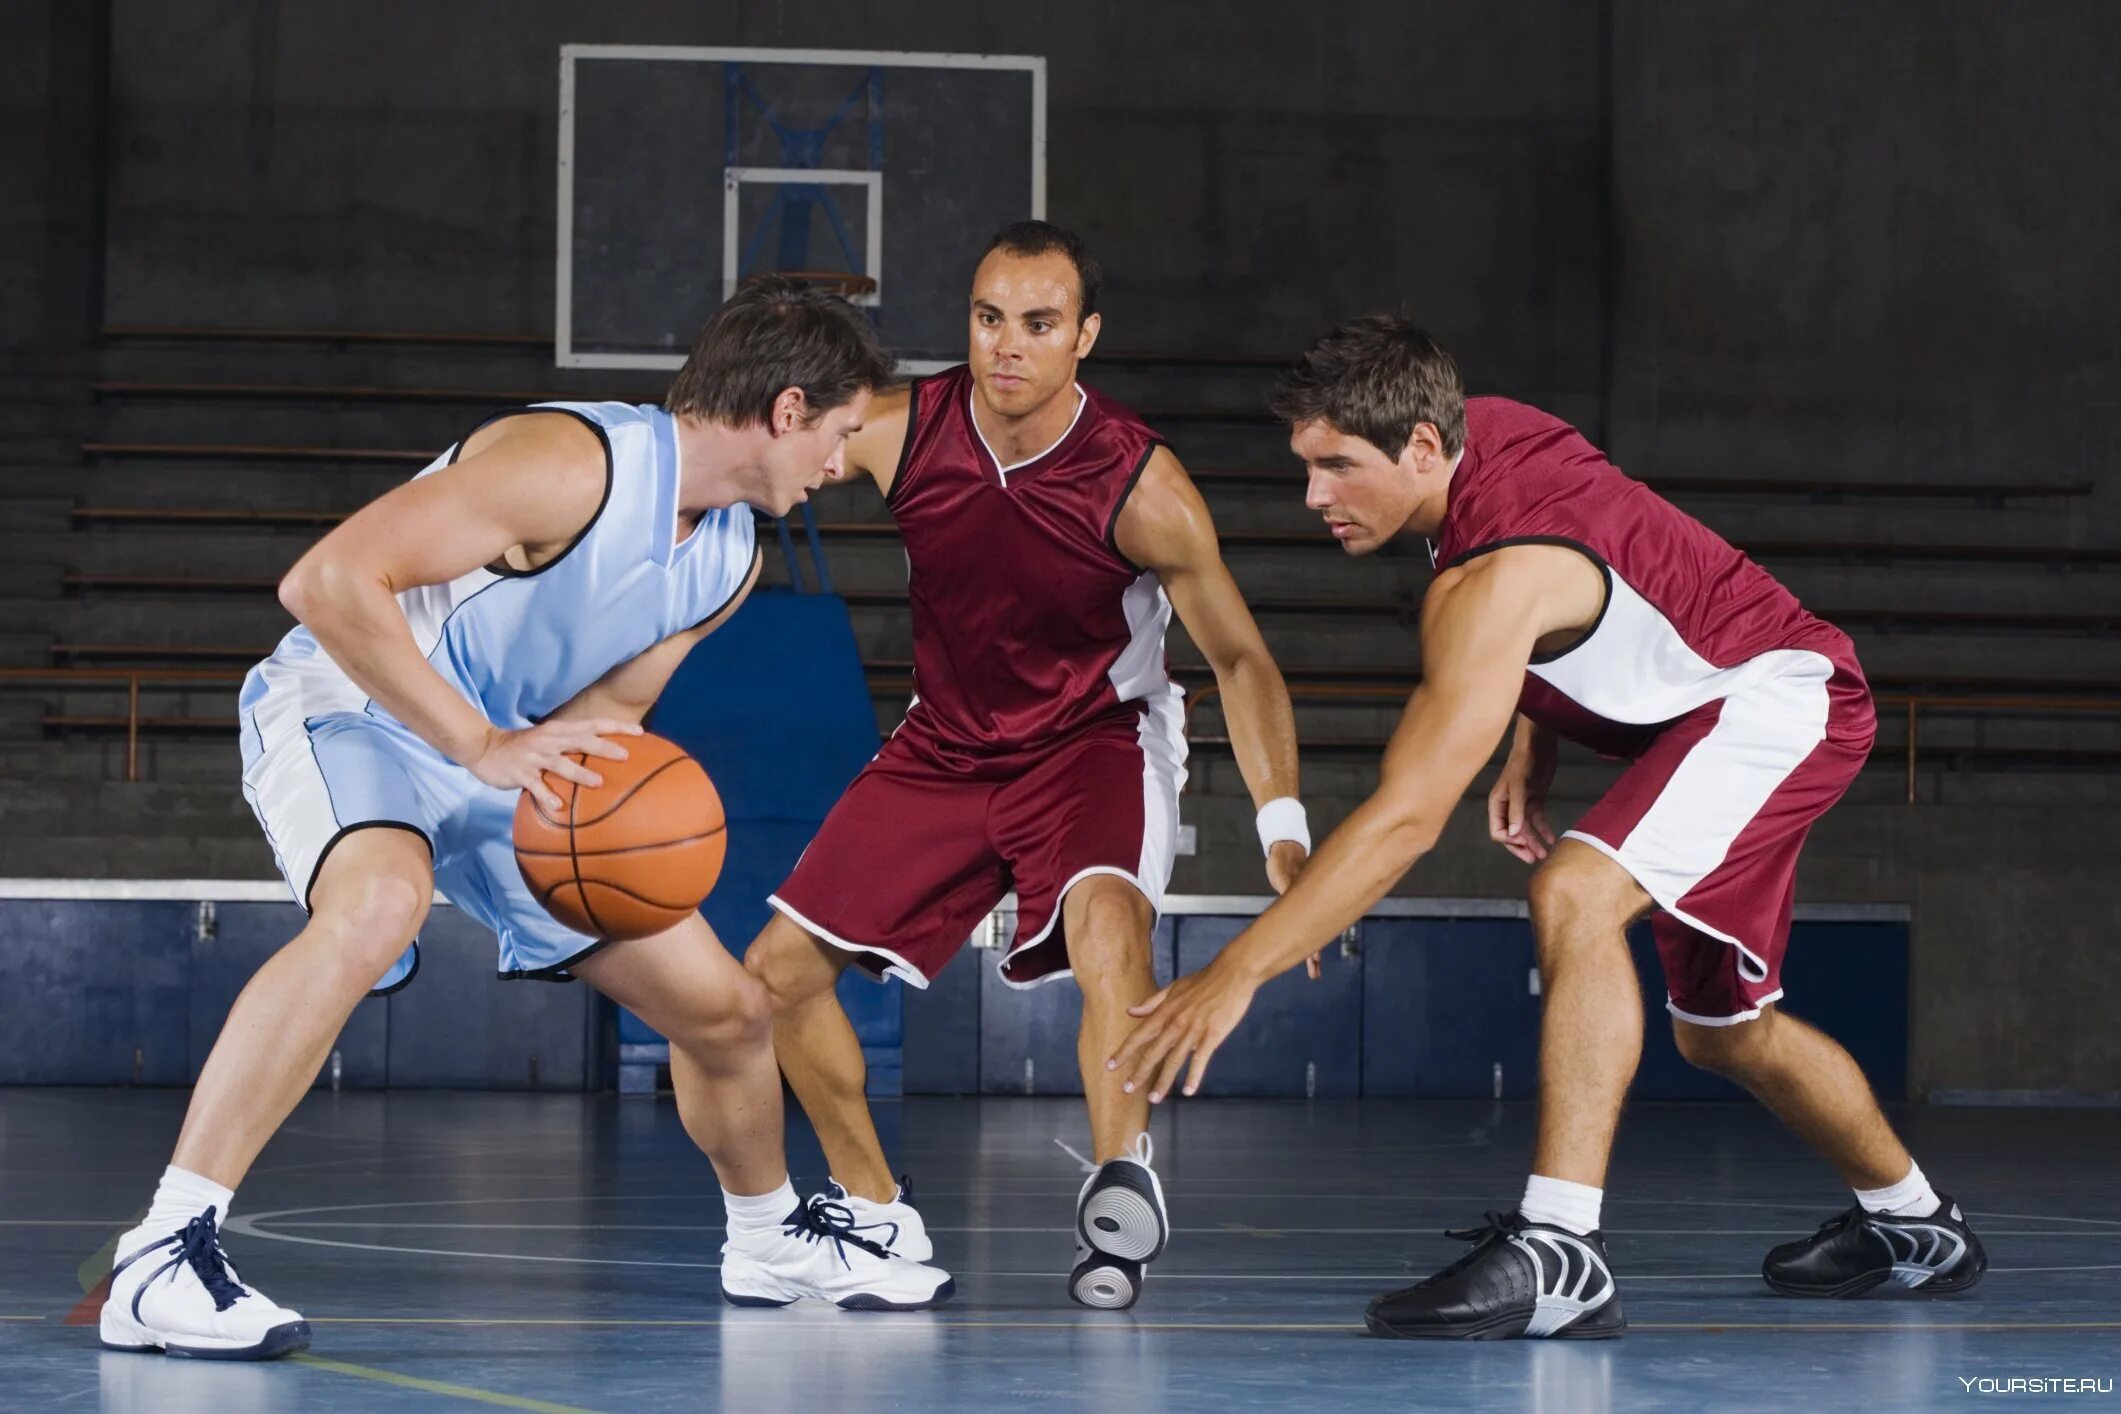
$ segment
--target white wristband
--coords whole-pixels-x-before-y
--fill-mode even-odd
[[[1311,844],[1306,812],[1302,802],[1294,797],[1281,797],[1270,801],[1258,811],[1256,824],[1263,851],[1271,854],[1272,845],[1282,841],[1292,841],[1300,844],[1308,854]]]

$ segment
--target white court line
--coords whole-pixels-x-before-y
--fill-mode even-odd
[[[720,1263],[643,1259],[575,1257],[428,1248],[318,1238],[262,1227],[261,1223],[311,1214],[402,1207],[428,1207],[481,1202],[583,1201],[580,1197],[549,1196],[533,1198],[424,1200],[415,1202],[325,1206],[280,1210],[231,1219],[225,1230],[266,1240],[360,1251],[569,1265],[643,1267],[718,1271]],[[1403,1265],[1392,1270],[1368,1273],[1156,1273],[1161,1281],[1233,1281],[1256,1282],[1374,1283],[1404,1279],[1415,1274]],[[1622,1269],[1619,1275],[1629,1283],[1656,1281],[1759,1281],[1758,1271],[1735,1273],[1636,1274]],[[2121,1271],[2121,1263],[2013,1268],[1991,1267],[1990,1274]],[[954,1274],[968,1277],[1051,1280],[1053,1271],[958,1271]]]
[[[437,1230],[596,1232],[724,1232],[727,1224],[539,1223],[507,1223],[460,1221],[391,1221],[307,1220],[275,1223],[274,1229]],[[1435,1227],[1291,1227],[1247,1224],[1238,1226],[1172,1227],[1173,1233],[1196,1237],[1356,1236],[1360,1237],[1441,1235]],[[1788,1227],[1744,1228],[1605,1228],[1606,1236],[1740,1236],[1787,1237]],[[2058,1238],[2076,1240],[2121,1239],[2121,1231],[2092,1233],[2051,1229],[1992,1229],[1983,1227],[1980,1237]],[[1073,1226],[926,1226],[928,1233],[999,1234],[1073,1234]],[[0,1220],[0,1225],[87,1225],[86,1220]]]
[[[726,1224],[533,1223],[306,1220],[276,1222],[272,1230],[311,1229],[392,1231],[423,1230],[597,1232],[726,1232]],[[1330,1228],[1245,1225],[1241,1227],[1173,1228],[1173,1234],[1196,1238],[1215,1237],[1344,1236],[1367,1237],[1440,1235],[1434,1227],[1398,1228]],[[1788,1228],[1604,1228],[1607,1236],[1786,1236]],[[130,1227],[133,1217],[106,1218],[0,1219],[0,1227]],[[1074,1227],[988,1226],[929,1226],[929,1233],[1060,1235],[1073,1234]],[[2093,1233],[2046,1229],[1981,1229],[1981,1237],[2096,1239],[2121,1239],[2121,1232]]]

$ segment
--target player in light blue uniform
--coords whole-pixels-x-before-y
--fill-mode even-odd
[[[244,788],[309,923],[245,987],[203,1069],[172,1161],[143,1222],[119,1240],[101,1332],[106,1347],[263,1359],[305,1348],[309,1325],[235,1277],[218,1244],[235,1186],[314,1079],[349,1014],[366,992],[408,985],[417,967],[417,936],[436,888],[497,934],[502,977],[582,978],[668,1036],[680,1117],[719,1174],[730,1224],[721,1284],[729,1300],[769,1306],[815,1297],[859,1307],[918,1308],[948,1297],[946,1276],[861,1239],[842,1210],[795,1198],[782,1154],[780,1089],[765,995],[696,914],[658,937],[616,943],[574,933],[543,910],[518,873],[510,833],[520,790],[559,810],[548,776],[598,786],[595,759],[624,759],[624,745],[689,650],[737,609],[759,574],[752,509],[783,516],[841,466],[845,442],[890,368],[862,317],[842,300],[783,280],[750,284],[706,324],[664,407],[553,402],[488,420],[411,481],[363,509],[304,556],[281,583],[281,599],[302,623],[247,678],[240,697]]]

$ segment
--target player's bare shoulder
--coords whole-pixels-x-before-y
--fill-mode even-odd
[[[1604,605],[1606,586],[1602,569],[1582,551],[1561,543],[1510,544],[1475,556],[1438,573],[1424,597],[1421,616],[1424,632],[1436,627],[1447,617],[1502,616],[1534,622],[1541,634],[1579,632],[1598,621]]]
[[[492,421],[463,440],[454,462],[435,476],[455,484],[455,492],[502,506],[508,523],[521,531],[523,539],[504,554],[501,562],[520,572],[532,570],[556,556],[586,528],[606,500],[612,470],[604,437],[585,420],[564,411],[516,413]]]
[[[1202,553],[1215,553],[1216,538],[1212,519],[1204,498],[1176,455],[1167,446],[1156,446],[1126,494],[1113,525],[1113,544],[1130,562],[1144,568],[1162,568],[1190,562]]]

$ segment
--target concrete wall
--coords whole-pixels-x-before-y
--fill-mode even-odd
[[[558,48],[564,42],[636,42],[1039,53],[1051,64],[1049,214],[1085,229],[1109,267],[1108,346],[1290,352],[1334,318],[1384,301],[1409,300],[1467,355],[1486,383],[1543,394],[1595,417],[1598,370],[1600,108],[1597,9],[1578,0],[1503,0],[1471,8],[1445,0],[1339,7],[1329,23],[1298,7],[1255,5],[1241,18],[1189,5],[987,7],[956,3],[699,4],[662,0],[592,8],[570,0],[376,0],[356,7],[277,0],[116,0],[113,38],[111,317],[131,321],[550,331]],[[685,138],[648,133],[682,164]]]
[[[101,5],[0,0],[0,22],[7,39],[0,47],[0,227],[0,350],[78,348],[94,328],[102,268],[102,140],[109,37]]]
[[[2109,542],[2116,479],[2121,477],[2121,284],[2112,275],[2121,242],[2121,92],[2111,69],[2121,46],[2121,10],[2100,0],[2042,0],[2025,6],[1949,0],[1849,5],[1827,0],[1616,0],[1614,16],[1614,187],[1616,287],[1611,441],[1620,454],[1663,466],[1706,465],[1738,472],[1821,471],[1975,479],[2100,477]]]

